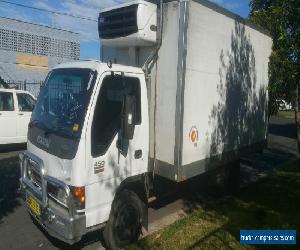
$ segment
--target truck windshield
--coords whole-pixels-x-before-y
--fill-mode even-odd
[[[36,126],[42,129],[47,133],[53,133],[65,137],[71,138],[80,136],[86,111],[96,76],[95,72],[89,69],[58,69],[51,72],[48,76],[41,90],[41,92],[38,98],[36,106],[32,114],[31,123],[32,126]]]

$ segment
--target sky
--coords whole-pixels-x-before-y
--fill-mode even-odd
[[[80,34],[81,55],[81,59],[100,59],[100,45],[98,33],[97,22],[73,18],[71,17],[42,12],[37,10],[29,9],[4,3],[0,1],[0,16],[7,17],[29,22],[40,24],[72,31]],[[100,9],[131,1],[129,0],[8,0],[8,1],[31,6],[74,15],[88,17],[97,20]],[[222,6],[243,17],[247,17],[249,13],[249,0],[211,0],[214,2]]]

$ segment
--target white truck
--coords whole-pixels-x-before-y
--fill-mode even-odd
[[[104,227],[104,239],[109,248],[118,249],[138,239],[142,226],[147,227],[147,210],[149,198],[156,194],[156,183],[178,183],[235,161],[245,154],[262,149],[266,143],[268,92],[268,63],[272,47],[272,41],[268,33],[228,11],[206,0],[168,0],[159,2],[138,0],[101,11],[99,17],[99,33],[102,45],[102,61],[85,61],[62,64],[50,72],[41,91],[29,125],[28,150],[21,155],[21,186],[29,213],[53,236],[72,245],[88,232]]]

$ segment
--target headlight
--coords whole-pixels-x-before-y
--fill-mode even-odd
[[[48,197],[52,199],[59,204],[66,208],[68,208],[68,195],[65,190],[57,186],[56,185],[49,182],[47,184],[47,189]]]
[[[68,197],[65,191],[66,190],[58,189],[57,195],[57,199],[65,205],[67,206],[68,201]]]

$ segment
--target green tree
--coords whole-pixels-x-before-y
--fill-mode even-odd
[[[273,50],[270,58],[269,71],[270,116],[278,111],[278,102],[275,100],[283,99],[289,102],[294,102],[295,112],[295,119],[297,130],[297,135],[298,149],[300,153],[300,130],[298,112],[298,107],[300,80],[300,0],[251,0],[250,5],[251,10],[250,15],[250,20],[255,23],[269,30],[273,40]]]

